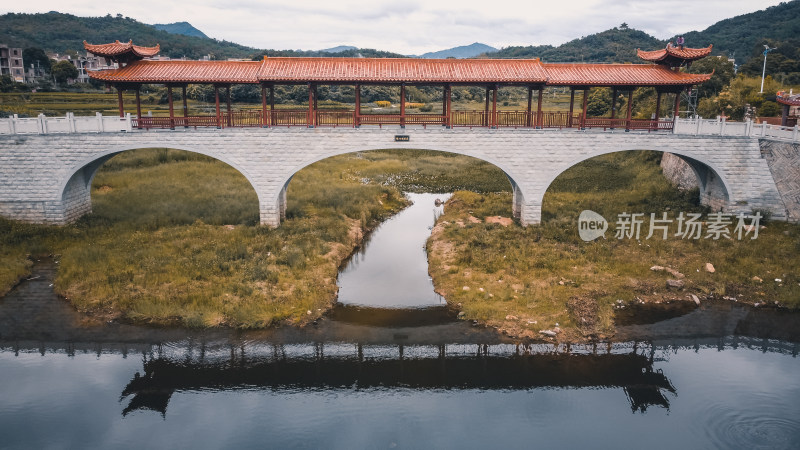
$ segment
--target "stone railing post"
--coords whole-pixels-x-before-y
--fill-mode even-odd
[[[767,123],[766,121],[762,121],[761,132],[761,137],[765,137],[766,135]]]
[[[125,119],[126,131],[127,132],[132,132],[132,128],[131,113],[126,113]]]
[[[726,121],[726,117],[723,116],[721,119],[720,128],[720,136],[724,136],[725,135]]]
[[[75,122],[74,113],[70,112],[66,112],[66,121],[67,119],[69,133],[76,133],[77,131]]]
[[[39,134],[47,134],[47,125],[46,121],[47,121],[46,117],[44,114],[40,113],[38,116],[38,128]]]
[[[750,137],[751,136],[752,126],[752,121],[751,119],[747,119],[745,122],[745,135],[746,137]]]
[[[797,124],[793,127],[792,136],[792,142],[796,142],[798,139],[798,126]]]
[[[16,127],[18,116],[17,114],[13,114],[10,119],[10,130],[11,134],[17,134]]]
[[[696,116],[696,128],[695,135],[699,135],[702,121],[702,117],[698,116]]]
[[[104,132],[104,127],[102,114],[100,112],[96,112],[96,116],[98,125],[98,132]]]

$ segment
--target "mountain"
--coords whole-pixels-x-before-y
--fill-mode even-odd
[[[738,16],[720,21],[702,31],[693,31],[683,34],[687,45],[694,47],[703,47],[710,44],[714,44],[714,54],[725,54],[736,58],[737,62],[744,62],[750,57],[759,55],[763,49],[762,45],[766,40],[775,41],[786,41],[800,38],[800,1],[794,0],[751,13]]]
[[[463,46],[459,46],[444,50],[425,53],[419,56],[421,58],[435,59],[456,58],[471,58],[485,53],[496,52],[496,48],[480,43],[476,42],[472,44]]]
[[[693,47],[703,47],[714,44],[713,55],[735,55],[737,62],[744,62],[751,57],[759,55],[764,42],[794,41],[800,34],[800,0],[793,0],[755,12],[738,16],[720,21],[702,31],[689,31],[683,34],[687,45]],[[663,48],[669,40],[674,42],[676,36],[667,40],[661,40],[623,24],[618,27],[571,41],[556,47],[547,45],[535,46],[518,46],[504,48],[497,52],[483,55],[494,58],[530,58],[539,57],[548,62],[637,62],[635,49],[653,50]]]
[[[164,24],[154,24],[153,27],[159,30],[165,31],[172,34],[177,34],[181,35],[198,37],[205,38],[209,38],[204,33],[193,26],[187,22],[174,22],[176,23]]]
[[[333,53],[338,53],[349,50],[357,50],[358,48],[354,46],[351,46],[341,45],[336,47],[320,50],[320,52]]]
[[[557,47],[548,45],[534,46],[519,46],[507,47],[493,53],[488,53],[483,56],[493,58],[540,58],[546,62],[634,62],[638,60],[635,49],[653,50],[665,47],[665,42],[653,37],[642,31],[630,28],[624,24],[622,26],[570,41]]]
[[[35,14],[8,13],[0,16],[0,42],[22,48],[37,47],[49,52],[65,53],[72,52],[83,52],[83,40],[93,43],[106,43],[118,40],[125,42],[132,39],[135,44],[145,46],[161,45],[161,54],[170,57],[188,57],[196,60],[210,53],[215,59],[251,57],[260,50],[230,42],[201,37],[169,33],[120,14],[113,16],[109,14],[103,17],[81,17],[52,11],[47,13]]]

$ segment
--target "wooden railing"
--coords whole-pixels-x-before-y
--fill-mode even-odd
[[[339,110],[329,111],[321,110],[317,112],[317,118],[316,122],[317,126],[328,126],[332,127],[345,126],[355,126],[355,111],[343,111]]]
[[[444,126],[448,124],[448,116],[440,114],[406,114],[403,121],[400,114],[357,114],[352,110],[317,110],[311,118],[307,109],[295,109],[289,110],[279,109],[266,112],[267,124],[261,110],[236,111],[229,114],[221,114],[219,118],[215,116],[163,117],[150,117],[132,118],[134,128],[218,127],[308,126],[310,117],[316,126],[325,127],[353,127],[363,125],[435,125]],[[651,120],[593,117],[588,118],[582,123],[580,114],[573,114],[571,118],[568,112],[542,112],[538,118],[536,112],[518,111],[498,111],[494,113],[480,110],[458,110],[452,112],[449,118],[449,124],[454,127],[543,128],[592,128],[631,130],[668,131],[673,130],[673,120]]]

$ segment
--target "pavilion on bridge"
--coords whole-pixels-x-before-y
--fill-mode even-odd
[[[136,128],[165,128],[206,126],[227,127],[319,126],[408,125],[459,127],[598,128],[622,129],[672,130],[674,120],[661,120],[657,117],[663,95],[673,95],[673,118],[678,116],[681,92],[708,80],[712,74],[692,74],[680,71],[681,67],[710,54],[712,48],[695,49],[670,47],[652,52],[638,51],[639,57],[653,64],[620,64],[544,63],[538,59],[466,59],[265,57],[259,61],[213,61],[147,60],[159,53],[160,47],[143,47],[117,41],[111,44],[93,45],[83,42],[87,51],[118,63],[119,69],[90,72],[90,76],[117,88],[120,116],[124,114],[122,92],[134,89],[136,96],[136,117],[134,121]],[[361,87],[368,85],[400,86],[400,114],[365,114],[361,107]],[[406,86],[443,86],[442,114],[406,113]],[[355,106],[353,110],[332,110],[318,108],[318,85],[350,85],[355,87]],[[141,113],[140,88],[144,84],[164,84],[167,88],[169,117],[143,117]],[[208,84],[214,87],[216,115],[188,116],[186,89],[188,84]],[[261,111],[232,112],[230,90],[234,84],[261,85]],[[306,85],[308,89],[308,109],[275,109],[274,90],[276,85]],[[452,110],[452,86],[469,86],[486,88],[484,110]],[[633,90],[644,87],[654,88],[657,94],[655,120],[637,120],[632,118]],[[522,111],[499,111],[497,105],[498,89],[505,86],[527,87],[527,108]],[[611,117],[587,117],[588,91],[596,87],[612,88]],[[549,85],[570,88],[570,112],[546,112],[542,110],[543,89]],[[183,114],[179,117],[174,111],[173,88],[182,88]],[[627,92],[627,110],[624,117],[617,117],[617,98],[619,92]],[[220,109],[220,87],[227,91],[226,111]],[[575,93],[582,90],[582,105],[579,112],[575,111]],[[537,91],[536,106],[533,110],[533,91]]]

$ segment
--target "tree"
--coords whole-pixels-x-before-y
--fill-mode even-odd
[[[699,99],[713,96],[719,94],[727,86],[735,76],[733,63],[726,58],[709,56],[693,63],[687,71],[690,73],[704,74],[713,73],[712,77],[708,81],[697,86],[698,94]]]
[[[77,69],[71,62],[66,60],[62,60],[52,65],[51,72],[55,79],[59,83],[65,83],[69,79],[75,79],[78,77],[79,73]]]
[[[611,94],[609,88],[598,88],[590,90],[587,101],[587,115],[591,117],[600,117],[606,115],[609,111],[611,107]]]
[[[31,47],[23,50],[23,60],[26,66],[30,67],[32,65],[35,67],[40,68],[49,73],[51,69],[51,60],[47,56],[44,51],[40,48],[35,47]]]

